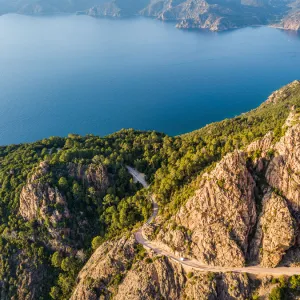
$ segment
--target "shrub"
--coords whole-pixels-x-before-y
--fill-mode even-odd
[[[258,300],[259,299],[259,295],[258,294],[254,294],[253,296],[252,294],[252,300]]]
[[[272,289],[268,299],[271,300],[284,300],[285,298],[285,292],[283,288],[281,287],[276,287]]]
[[[148,256],[145,260],[146,264],[147,262],[148,264],[153,262],[154,261],[150,258]]]
[[[92,241],[92,249],[94,250],[98,248],[102,243],[103,241],[102,237],[98,236],[96,236]]]
[[[124,274],[119,273],[115,275],[111,282],[112,282],[113,285],[118,286],[122,281],[124,276],[122,275]]]
[[[207,277],[208,275],[208,281],[213,281],[215,277],[215,273],[212,272],[208,272]]]
[[[291,289],[299,289],[300,287],[300,276],[298,275],[293,275],[292,278],[291,276],[289,281]]]

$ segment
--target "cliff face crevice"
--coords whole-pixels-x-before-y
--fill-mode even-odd
[[[290,247],[294,245],[296,236],[296,223],[290,212],[285,199],[273,192],[266,194],[263,200],[263,210],[260,216],[256,233],[251,246],[252,258],[257,260],[261,266],[268,267],[276,267],[281,261],[284,254]]]

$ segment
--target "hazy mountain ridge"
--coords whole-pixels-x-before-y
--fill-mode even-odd
[[[228,1],[222,0],[146,0],[139,1],[135,0],[90,0],[86,1],[80,0],[64,1],[50,0],[22,0],[16,1],[0,0],[0,13],[40,14],[69,13],[78,13],[87,14],[94,17],[126,17],[139,15],[156,18],[160,20],[177,22],[177,28],[187,28],[208,29],[214,31],[218,31],[254,25],[276,25],[286,29],[299,30],[299,2],[294,0],[278,1],[280,0],[232,0]]]

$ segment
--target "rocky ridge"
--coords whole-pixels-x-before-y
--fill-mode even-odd
[[[221,266],[243,266],[246,262],[257,261],[263,266],[274,267],[278,265],[288,249],[297,244],[298,236],[300,200],[299,196],[300,170],[299,152],[300,142],[300,126],[298,113],[292,111],[284,126],[286,131],[277,143],[272,133],[267,134],[263,139],[256,141],[243,150],[238,150],[225,156],[210,173],[204,174],[194,195],[186,202],[157,235],[156,240],[160,243],[165,244],[175,252],[194,258],[205,264]]]
[[[52,169],[46,161],[40,163],[20,193],[20,201],[19,214],[27,221],[36,221],[40,224],[46,225],[51,238],[50,244],[53,249],[66,249],[71,248],[62,241],[71,234],[72,229],[65,225],[68,220],[77,218],[71,214],[68,202],[64,192],[59,186],[50,184],[48,177]],[[69,163],[64,174],[81,182],[83,186],[92,187],[99,197],[109,186],[109,181],[106,169],[100,164],[81,165],[79,164]],[[88,224],[87,220],[80,220],[82,227]]]
[[[206,264],[218,266],[243,266],[248,263],[259,264],[264,267],[274,267],[283,263],[291,265],[300,261],[299,250],[299,221],[300,145],[300,114],[294,107],[290,107],[291,112],[279,134],[274,131],[255,141],[243,149],[237,150],[224,156],[214,168],[197,179],[198,185],[195,192],[170,220],[166,221],[160,216],[156,219],[156,223],[145,227],[145,235],[150,239],[154,239],[158,245],[170,249],[178,255],[194,258]],[[182,265],[168,258],[144,250],[131,236],[103,243],[95,252],[78,276],[78,283],[73,294],[72,299],[140,299],[250,299],[254,294],[267,298],[275,284],[269,275],[253,282],[246,274],[232,273],[204,273]],[[298,88],[300,82],[296,81],[269,96],[266,105],[275,104],[289,97],[290,88]],[[155,230],[162,227],[156,236]]]
[[[299,31],[300,29],[300,11],[296,11],[288,15],[287,17],[283,18],[283,19],[280,25],[283,29],[288,30]]]
[[[138,299],[212,299],[247,299],[250,295],[250,283],[249,278],[245,275],[229,273],[223,274],[207,274],[199,272],[188,272],[175,262],[170,261],[168,258],[145,253],[136,243],[133,236],[102,244],[95,252],[80,273],[78,277],[78,283],[70,300],[81,299],[98,299],[102,297],[105,299],[127,299],[131,300]],[[140,260],[142,256],[144,260]]]
[[[44,183],[42,179],[49,171],[49,166],[46,162],[42,162],[27,183],[23,188],[20,195],[20,206],[19,210],[20,214],[24,219],[29,220],[39,219],[40,222],[50,221],[50,223],[55,224],[64,218],[69,218],[70,216],[65,197],[62,194],[57,187],[52,187],[48,182]],[[54,209],[51,213],[49,209],[52,206],[60,206],[60,209]]]
[[[290,10],[288,14],[282,19],[278,27],[279,27],[286,30],[290,30],[299,31],[300,29],[300,1],[298,0],[293,2],[288,6],[290,6]]]

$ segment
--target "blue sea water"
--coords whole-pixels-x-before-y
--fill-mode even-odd
[[[211,122],[234,116],[258,106],[274,90],[289,82],[300,78],[300,36],[295,33],[266,27],[252,27],[221,33],[177,30],[173,24],[144,18],[113,20],[70,15],[36,17],[13,15],[0,16],[0,145],[33,141],[50,136],[64,136],[69,133],[106,135],[122,128],[132,128],[146,130],[157,130],[173,135],[184,133],[197,129]]]

